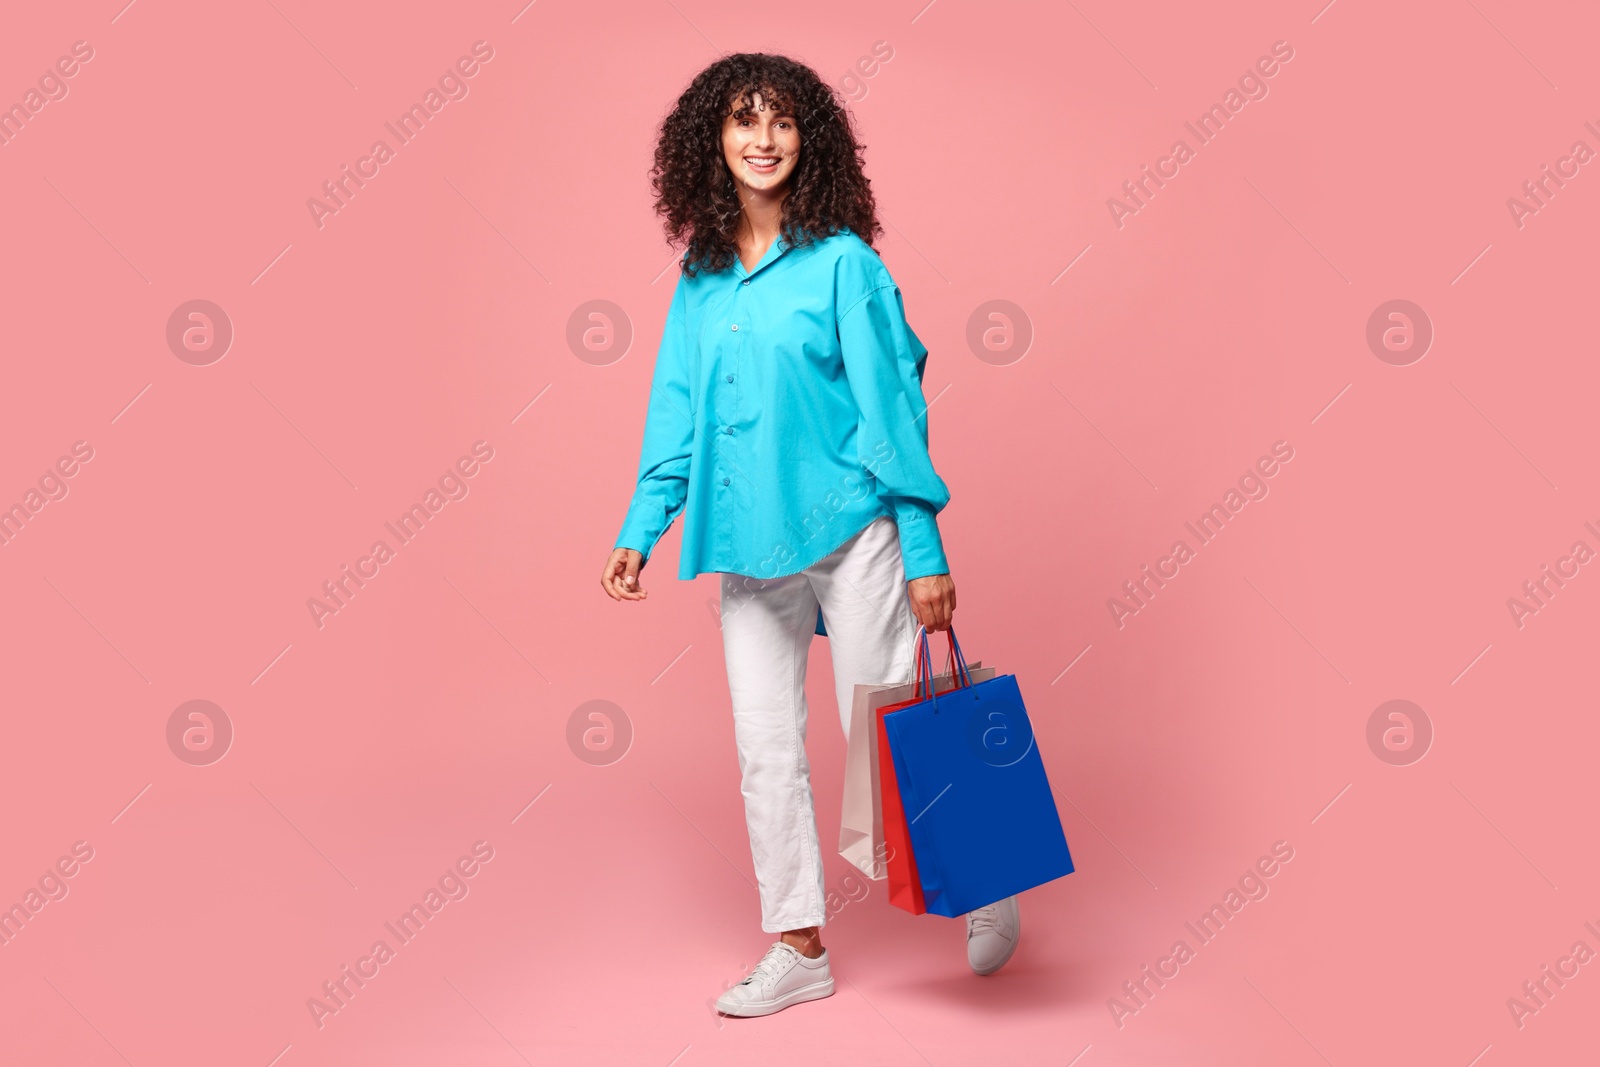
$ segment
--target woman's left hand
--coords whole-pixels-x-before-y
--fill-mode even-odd
[[[952,578],[947,573],[910,579],[907,584],[913,611],[918,621],[930,632],[949,629],[956,604],[956,593]]]

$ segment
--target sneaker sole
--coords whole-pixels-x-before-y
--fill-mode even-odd
[[[973,973],[980,976],[986,976],[991,975],[1002,969],[1014,954],[1017,946],[1017,940],[1013,940],[1009,949],[1005,955],[1000,960],[989,967],[981,970],[973,967]]]
[[[769,1015],[795,1004],[826,998],[834,993],[834,981],[831,976],[823,981],[795,989],[772,1001],[742,1004],[735,1006],[731,1009],[718,1007],[718,1012],[735,1017],[759,1017]]]

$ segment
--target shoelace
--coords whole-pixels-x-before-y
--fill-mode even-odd
[[[768,951],[752,972],[741,984],[753,985],[760,981],[771,981],[779,977],[789,964],[790,958],[787,950],[796,951],[782,942],[777,942]]]
[[[1005,934],[1006,929],[1000,920],[996,903],[974,909],[969,913],[968,920],[969,935],[985,930],[992,930]]]

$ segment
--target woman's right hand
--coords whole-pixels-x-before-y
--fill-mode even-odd
[[[634,549],[620,547],[614,549],[605,566],[601,580],[602,589],[615,600],[644,600],[649,594],[640,586],[638,577],[643,561],[642,553]]]

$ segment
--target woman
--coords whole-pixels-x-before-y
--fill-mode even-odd
[[[651,177],[670,241],[687,243],[655,366],[635,492],[601,584],[620,602],[646,599],[638,575],[657,541],[687,505],[679,578],[720,572],[722,630],[746,816],[765,932],[781,935],[748,977],[716,1000],[724,1014],[753,1017],[832,994],[833,982],[819,930],[826,922],[822,864],[805,751],[805,670],[813,632],[831,639],[840,720],[847,737],[854,685],[911,679],[917,628],[949,629],[956,599],[936,520],[950,493],[929,460],[922,380],[927,351],[905,320],[901,293],[869,242],[882,231],[849,117],[812,69],[779,55],[735,54],[717,61],[695,78],[664,122]],[[967,916],[968,963],[981,975],[1000,969],[1015,948],[1020,925],[1014,896]]]

